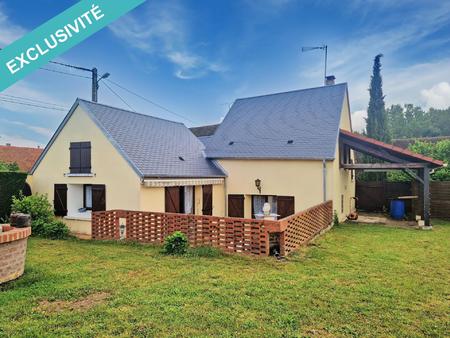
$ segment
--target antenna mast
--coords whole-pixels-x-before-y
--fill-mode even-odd
[[[324,52],[324,82],[326,85],[327,71],[327,52],[328,46],[326,45],[321,45],[323,46],[306,47],[302,47],[301,50],[302,52],[306,52],[314,50],[323,50]]]

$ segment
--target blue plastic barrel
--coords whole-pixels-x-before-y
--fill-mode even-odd
[[[390,214],[393,219],[395,219],[399,220],[404,219],[405,215],[405,202],[402,200],[395,199],[391,201],[390,208]]]

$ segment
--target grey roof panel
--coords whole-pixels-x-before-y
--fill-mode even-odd
[[[229,112],[214,134],[205,140],[207,158],[247,158],[282,159],[334,159],[339,130],[340,117],[347,89],[347,84],[341,84],[254,97],[236,100]]]
[[[205,158],[204,151],[204,146],[189,130],[184,124],[166,120],[88,101],[77,100],[86,112],[92,116],[94,120],[123,155],[138,172],[144,177],[224,177],[225,175],[212,161]]]
[[[216,124],[212,125],[208,125],[196,127],[193,127],[189,128],[194,135],[198,137],[210,136],[213,135],[217,128],[218,128],[219,124]]]

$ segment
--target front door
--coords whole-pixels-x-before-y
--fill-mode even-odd
[[[203,185],[202,188],[202,201],[203,199],[202,214],[205,215],[212,215],[213,208],[212,204],[212,200],[213,186],[211,185]]]

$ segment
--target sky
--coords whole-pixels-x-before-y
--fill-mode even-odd
[[[336,83],[347,82],[354,130],[360,131],[364,128],[371,71],[375,55],[382,53],[383,88],[387,105],[411,103],[425,107],[446,108],[450,106],[450,1],[438,0],[415,1],[403,0],[202,0],[147,0],[145,3],[54,60],[88,68],[97,67],[100,73],[110,72],[109,81],[100,81],[99,102],[185,123],[188,127],[221,122],[235,99],[239,98],[319,86],[323,85],[324,57],[320,50],[302,53],[300,47],[328,45],[328,75],[336,75]],[[45,146],[77,97],[91,99],[90,74],[49,63],[0,94],[0,144],[9,143],[20,146]],[[4,47],[77,2],[64,0],[0,1],[0,47]]]

